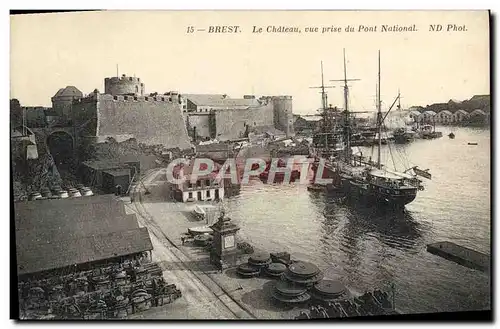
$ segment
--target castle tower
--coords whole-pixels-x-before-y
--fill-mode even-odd
[[[67,87],[59,89],[57,93],[51,98],[53,111],[54,110],[60,118],[61,122],[68,122],[71,120],[72,116],[71,112],[72,106],[73,101],[83,98],[83,93],[74,86],[67,86]]]
[[[275,96],[272,98],[273,104],[274,124],[275,128],[285,132],[287,137],[294,136],[293,122],[292,101],[292,96]]]
[[[134,77],[129,77],[125,75],[120,76],[122,77],[115,77],[105,78],[105,94],[109,94],[114,96],[119,95],[128,95],[143,96],[145,91],[144,83],[141,83],[140,78]]]

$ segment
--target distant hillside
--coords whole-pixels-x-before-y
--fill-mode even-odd
[[[491,112],[491,106],[490,95],[474,95],[471,99],[460,102],[455,101],[451,100],[446,103],[436,103],[429,105],[425,107],[419,106],[414,106],[409,109],[416,110],[421,112],[430,110],[437,113],[444,110],[447,110],[453,113],[461,109],[469,113],[477,109],[483,110],[486,114]]]

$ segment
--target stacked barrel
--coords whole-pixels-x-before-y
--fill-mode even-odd
[[[264,272],[267,267],[272,263],[271,258],[269,253],[256,253],[249,257],[248,262],[243,264],[238,267],[237,273],[242,277],[248,278],[257,276]]]
[[[282,280],[277,283],[272,294],[273,298],[281,302],[288,303],[299,303],[304,302],[310,299],[312,295],[307,291],[323,278],[323,274],[316,265],[308,262],[298,261],[291,264],[285,272],[283,273]]]

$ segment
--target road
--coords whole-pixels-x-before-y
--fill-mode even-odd
[[[148,228],[154,249],[152,254],[153,260],[161,265],[166,282],[175,284],[182,293],[182,297],[170,304],[165,306],[153,308],[148,311],[132,315],[129,319],[236,319],[243,318],[250,319],[254,317],[245,311],[207,275],[198,269],[193,269],[186,266],[191,260],[169,240],[167,236],[156,223],[154,217],[148,211],[145,204],[141,202],[141,193],[160,175],[164,174],[162,169],[155,169],[145,174],[141,183],[133,189],[134,201],[126,205],[129,213],[136,213],[139,225]]]

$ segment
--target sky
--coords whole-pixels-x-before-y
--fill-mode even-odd
[[[119,74],[136,75],[145,83],[146,92],[214,93],[240,97],[246,94],[265,95],[293,95],[293,112],[300,114],[314,114],[321,105],[320,91],[309,87],[321,85],[320,64],[323,60],[325,83],[337,87],[328,90],[329,103],[343,107],[342,83],[328,80],[343,78],[343,48],[346,52],[348,78],[361,79],[350,83],[350,106],[354,111],[374,110],[377,78],[377,52],[381,51],[381,96],[384,109],[390,105],[400,90],[402,107],[468,99],[477,94],[489,94],[490,69],[489,64],[489,19],[487,11],[342,11],[109,11],[95,12],[45,14],[11,16],[11,86],[10,97],[19,99],[23,106],[50,106],[52,96],[62,87],[73,84],[86,95],[96,89],[104,93],[104,78]],[[215,25],[240,26],[241,33],[210,34],[205,31],[186,32],[189,26],[206,30]],[[252,33],[253,26],[266,28],[270,26],[298,27],[302,33]],[[465,25],[467,31],[429,32],[429,24],[442,24],[445,31],[448,24]],[[380,32],[381,25],[413,26],[417,26],[418,32]],[[358,30],[360,25],[377,28],[376,32],[344,32],[348,25]],[[339,27],[342,32],[321,33],[322,27]],[[319,27],[319,33],[306,32],[305,28]]]

